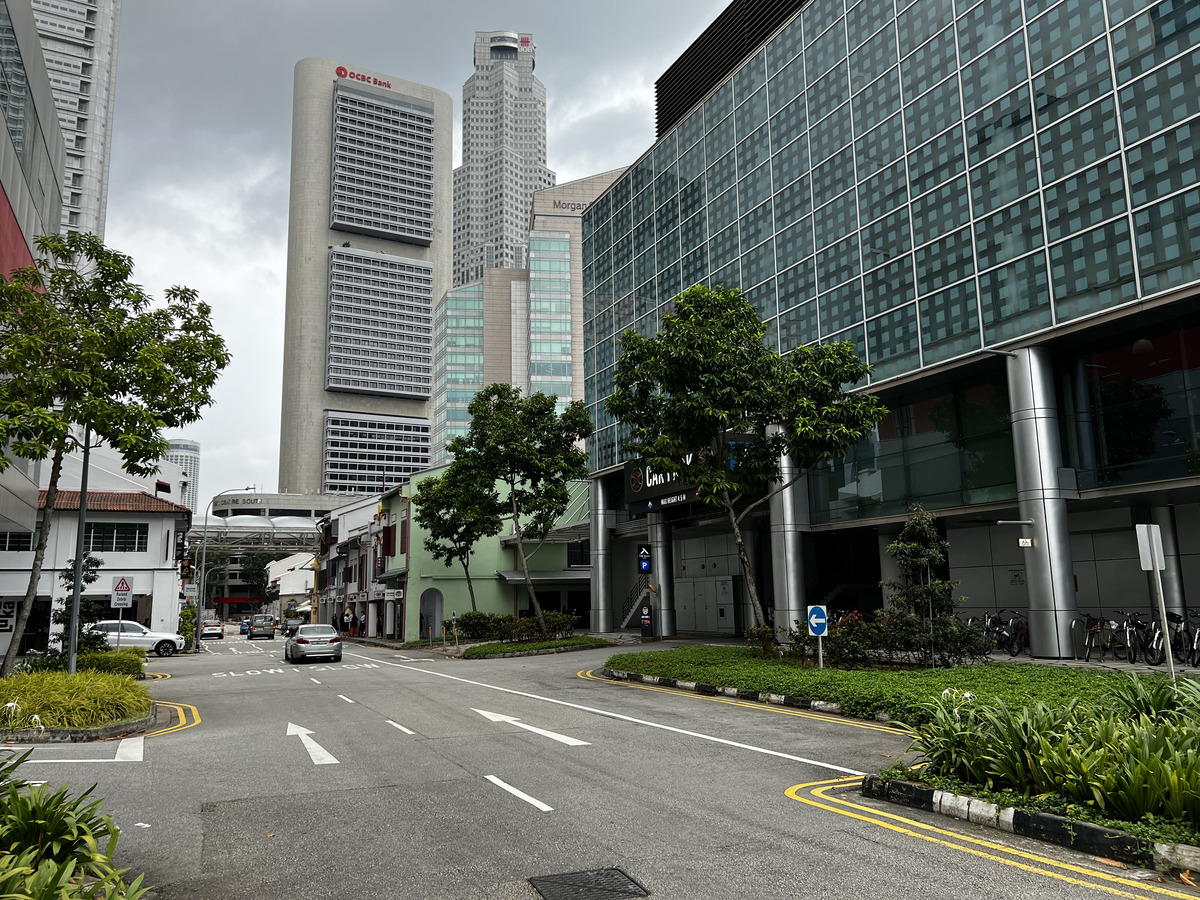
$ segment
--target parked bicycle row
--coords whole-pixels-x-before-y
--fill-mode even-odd
[[[1163,665],[1168,651],[1177,664],[1200,667],[1200,610],[1184,614],[1167,611],[1168,632],[1164,634],[1158,613],[1114,610],[1121,620],[1083,613],[1071,623],[1076,658],[1090,661],[1094,658],[1101,662],[1107,656],[1132,663],[1143,662],[1151,666]]]

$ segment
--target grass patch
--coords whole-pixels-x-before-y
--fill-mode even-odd
[[[20,673],[0,680],[0,727],[16,731],[29,728],[31,716],[38,716],[41,726],[48,728],[89,728],[140,718],[150,714],[151,699],[146,687],[125,675],[80,670],[74,676],[63,672]],[[16,707],[6,707],[10,703],[15,703]]]
[[[585,636],[575,636],[570,638],[546,641],[531,641],[512,643],[496,642],[471,646],[463,651],[462,659],[478,659],[494,654],[506,654],[574,647],[600,647],[611,646],[608,642]]]
[[[938,698],[946,688],[972,692],[980,705],[999,700],[1016,707],[1039,700],[1053,707],[1063,707],[1073,698],[1086,705],[1097,704],[1125,677],[1119,673],[1024,664],[966,666],[951,669],[845,670],[806,668],[785,659],[763,660],[756,650],[746,647],[691,646],[664,651],[616,654],[607,661],[607,668],[754,691],[839,703],[846,715],[869,719],[882,715],[911,725],[928,721],[931,713],[922,705]]]

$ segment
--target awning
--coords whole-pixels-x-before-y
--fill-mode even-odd
[[[591,572],[590,568],[581,568],[565,570],[535,570],[530,572],[530,579],[534,585],[565,584],[585,585],[590,583]],[[525,577],[523,572],[519,570],[497,570],[496,574],[510,584],[520,585],[525,583]]]

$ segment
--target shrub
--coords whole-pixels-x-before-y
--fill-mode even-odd
[[[17,703],[25,716],[39,715],[41,725],[48,728],[93,727],[144,717],[150,710],[151,699],[144,685],[126,676],[84,670],[72,675],[62,672],[20,673],[0,680],[0,706],[12,702]]]
[[[78,797],[69,797],[69,785],[64,784],[55,791],[45,784],[25,789],[10,784],[0,796],[0,846],[11,851],[34,851],[33,866],[47,860],[60,864],[74,862],[84,876],[100,875],[111,870],[111,855],[115,848],[119,831],[108,816],[100,812],[101,799],[89,799],[94,788],[90,788]]]
[[[36,851],[28,851],[18,854],[7,854],[0,858],[0,897],[16,900],[109,900],[113,898],[136,900],[146,895],[148,889],[142,887],[143,876],[139,875],[133,882],[126,884],[123,879],[125,870],[110,869],[102,874],[94,876],[81,885],[76,874],[77,865],[74,860],[59,864],[51,860],[36,861]]]
[[[77,660],[77,671],[85,670],[137,677],[144,673],[145,655],[143,648],[123,648],[119,651],[80,653]]]

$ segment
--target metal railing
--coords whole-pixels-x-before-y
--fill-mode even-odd
[[[621,629],[626,627],[638,602],[649,587],[650,577],[648,573],[641,573],[623,602],[619,619]]]

